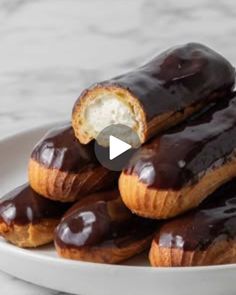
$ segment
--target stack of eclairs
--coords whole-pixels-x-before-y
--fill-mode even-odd
[[[196,43],[189,43],[184,45],[174,47],[160,54],[144,65],[130,72],[100,83],[94,84],[83,92],[75,103],[72,114],[72,122],[49,131],[34,148],[30,157],[28,170],[29,182],[12,191],[2,198],[0,204],[0,234],[8,241],[20,247],[31,248],[53,242],[59,256],[76,260],[105,263],[119,263],[148,249],[150,264],[155,267],[192,266],[236,263],[236,114],[235,69],[224,57],[206,46]],[[94,153],[94,142],[101,129],[112,123],[126,124],[138,134],[142,145],[125,165],[121,173],[110,171],[98,162]]]

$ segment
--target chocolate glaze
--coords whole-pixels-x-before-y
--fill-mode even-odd
[[[160,247],[175,248],[192,251],[199,250],[204,250],[215,241],[236,239],[236,178],[234,180],[224,185],[203,202],[199,209],[196,209],[181,217],[172,220],[163,225],[155,238]]]
[[[61,218],[64,213],[69,207],[70,205],[59,202],[52,201],[41,196],[34,191],[32,189],[28,184],[24,184],[5,195],[0,201],[0,220],[4,222],[10,226],[15,224],[20,225],[35,224],[39,223],[44,219],[56,219]]]
[[[42,140],[37,144],[32,153],[31,158],[48,168],[55,169],[77,173],[85,168],[88,169],[93,168],[99,165],[94,153],[93,142],[87,145],[81,145],[74,135],[74,131],[69,123],[64,126],[56,128],[48,132]]]
[[[112,202],[112,201],[117,199],[119,195],[119,192],[117,188],[112,189],[114,190],[106,190],[101,192],[97,192],[89,195],[82,199],[77,202],[67,210],[62,219],[63,219],[76,212],[80,209],[80,208],[89,206],[97,202],[101,201],[108,202]],[[129,212],[130,212],[128,209],[126,210]],[[124,212],[124,207],[123,210]]]
[[[218,98],[224,94],[228,93],[233,88],[235,81],[235,70],[229,62],[222,56],[206,46],[196,43],[189,43],[184,45],[173,47],[154,58],[149,62],[133,71],[119,76],[107,81],[102,82],[92,86],[90,89],[95,87],[118,86],[131,92],[140,102],[143,105],[148,121],[157,116],[167,112],[173,112],[180,111],[189,106],[211,97]],[[86,91],[80,96],[83,97]]]
[[[58,226],[55,233],[55,243],[61,248],[74,248],[79,249],[83,247],[101,247],[112,244],[114,246],[120,248],[134,242],[151,236],[156,228],[156,222],[154,221],[142,219],[132,214],[123,204],[121,200],[117,199],[118,193],[115,200],[113,195],[111,200],[100,200],[81,207],[79,202],[70,209],[70,214],[67,213]],[[111,202],[118,202],[119,211],[118,218],[111,217],[109,207],[111,206]]]
[[[214,105],[213,107],[196,115],[185,123],[173,129],[166,134],[156,138],[151,143],[143,146],[132,158],[123,173],[137,175],[140,181],[144,183],[149,187],[153,187],[161,189],[171,189],[176,190],[180,189],[185,185],[197,181],[207,170],[215,168],[225,163],[233,154],[236,147],[236,95],[232,94],[233,97],[226,98],[219,104]]]

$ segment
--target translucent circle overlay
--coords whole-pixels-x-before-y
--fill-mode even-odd
[[[125,167],[132,156],[137,150],[141,144],[139,137],[136,132],[135,132],[129,127],[125,125],[119,124],[115,124],[107,127],[102,130],[97,137],[94,145],[95,151],[96,156],[101,165],[110,170],[115,171],[122,171]],[[130,145],[132,148],[123,153],[112,160],[110,160],[110,145],[109,147],[110,139],[110,135]]]

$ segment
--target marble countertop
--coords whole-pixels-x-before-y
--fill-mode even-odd
[[[235,44],[234,40],[236,33],[236,0],[183,0],[179,1],[171,0],[160,1],[150,0],[55,0],[0,0],[0,138],[16,133],[22,130],[48,122],[69,119],[73,103],[83,88],[92,83],[125,71],[141,63],[158,52],[173,45],[190,41],[196,41],[204,43],[214,48],[236,64]],[[16,295],[45,295],[58,293],[28,284],[0,272],[1,294]]]

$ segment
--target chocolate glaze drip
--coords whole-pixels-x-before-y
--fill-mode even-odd
[[[91,246],[101,247],[110,244],[117,247],[122,247],[131,243],[152,235],[156,227],[156,221],[146,220],[133,215],[123,204],[120,200],[115,199],[109,201],[100,200],[81,207],[79,202],[69,210],[69,215],[68,212],[56,229],[55,238],[56,244],[62,248],[74,248],[79,249],[83,247],[93,247]],[[119,213],[124,217],[118,218],[111,217],[110,209],[109,209],[111,202],[116,202],[120,202],[119,207]]]
[[[197,43],[187,43],[189,44],[174,47],[162,53],[143,66],[140,67],[135,70],[107,81],[97,84],[97,86],[118,86],[128,90],[140,101],[143,106],[148,119],[149,120],[157,116],[167,112],[174,112],[183,110],[187,106],[192,105],[206,98],[217,98],[229,92],[233,88],[235,81],[235,70],[227,60],[219,54],[207,47]]]
[[[66,124],[65,126],[59,127],[52,130],[48,132],[42,140],[37,144],[32,153],[31,158],[48,168],[54,169],[58,169],[62,171],[68,171],[76,173],[80,171],[84,168],[89,169],[95,167],[99,165],[96,158],[94,153],[93,142],[87,145],[81,145],[74,135],[74,132],[70,124]]]
[[[162,226],[159,232],[155,238],[160,247],[175,248],[192,251],[199,250],[204,250],[214,242],[225,240],[236,239],[236,178],[234,180],[224,185],[203,202],[199,208],[181,217],[176,218]]]
[[[169,132],[153,140],[151,143],[144,146],[135,154],[124,171],[124,173],[137,175],[140,181],[144,183],[149,187],[153,187],[161,189],[169,189],[178,190],[188,183],[192,183],[200,178],[209,169],[213,169],[225,163],[228,159],[233,154],[236,147],[236,96],[231,95],[234,97],[226,98],[219,104],[214,105],[213,107],[196,115],[185,123],[173,129]]]
[[[0,201],[0,219],[4,222],[9,225],[13,225],[15,224],[20,225],[35,224],[39,223],[44,219],[54,219],[60,218],[69,207],[70,205],[59,202],[52,201],[41,196],[34,191],[32,189],[28,184],[24,184],[5,195]]]

